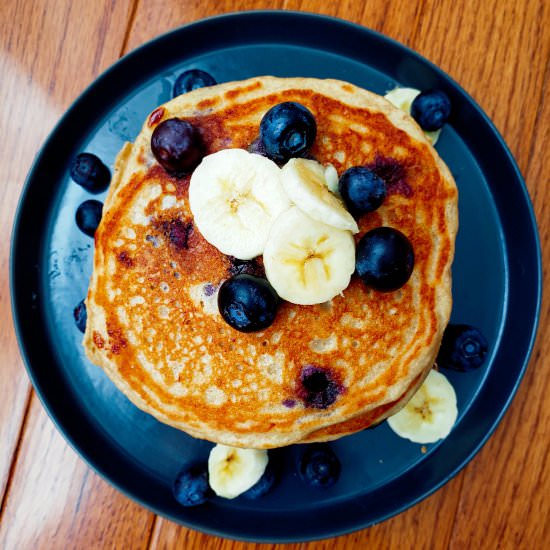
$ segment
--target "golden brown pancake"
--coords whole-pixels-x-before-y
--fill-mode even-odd
[[[410,398],[433,364],[451,309],[451,267],[457,223],[457,190],[451,174],[413,120],[379,96],[338,80],[261,77],[199,89],[176,98],[152,112],[134,144],[127,144],[121,151],[95,240],[94,270],[87,298],[88,320],[84,343],[87,354],[137,406],[160,420],[197,437],[236,446],[266,449],[301,442],[333,439],[380,422]],[[189,177],[173,178],[155,161],[150,148],[151,133],[161,121],[175,117],[187,119],[200,129],[209,154],[224,148],[255,148],[261,119],[270,107],[283,101],[298,101],[314,113],[318,133],[310,154],[322,164],[332,163],[340,174],[351,166],[368,165],[385,178],[388,195],[381,208],[360,218],[358,240],[367,230],[384,225],[399,229],[412,243],[416,263],[410,281],[394,293],[368,289],[356,275],[343,293],[324,305],[304,306],[283,302],[273,324],[261,333],[241,333],[225,323],[218,311],[215,293],[222,282],[239,270],[262,271],[261,259],[243,265],[234,262],[207,242],[194,225],[188,202]]]

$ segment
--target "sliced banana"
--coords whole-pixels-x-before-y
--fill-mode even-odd
[[[386,93],[384,97],[395,106],[410,115],[411,111],[411,106],[416,96],[420,94],[420,90],[412,88],[400,88],[398,87]],[[424,131],[424,133],[432,145],[435,145],[439,137],[441,130],[437,130],[435,131]]]
[[[329,190],[338,197],[340,197],[339,189],[338,185],[339,183],[339,179],[338,174],[336,168],[331,164],[329,164],[324,167],[324,175],[327,186]]]
[[[281,185],[281,171],[275,163],[265,157],[239,149],[226,149],[204,157],[200,165],[196,168],[191,177],[189,192],[190,207],[197,227],[206,240],[223,253],[243,260],[250,259],[262,254],[273,220],[283,211],[290,206],[290,201]]]
[[[263,261],[267,278],[280,297],[295,304],[310,305],[326,302],[342,292],[349,284],[351,276],[355,268],[355,248],[353,236],[350,231],[339,229],[316,220],[310,217],[297,207],[293,206],[281,214],[274,222],[264,251]]]
[[[403,87],[403,88],[398,87],[394,89],[387,92],[384,97],[393,104],[393,105],[407,113],[410,114],[411,106],[413,101],[420,92],[420,90],[412,88]]]
[[[230,499],[235,498],[256,484],[263,474],[268,463],[268,455],[266,450],[244,449],[217,444],[210,452],[208,462],[209,482],[211,487],[218,496]]]
[[[359,230],[356,222],[341,200],[330,191],[327,184],[325,167],[316,161],[299,158],[292,158],[282,169],[282,185],[288,196],[293,203],[310,217],[337,228],[351,231],[356,234]]]
[[[407,405],[396,414],[388,418],[388,424],[397,435],[417,443],[433,443],[446,437],[450,432],[456,421],[458,412],[456,395],[452,386],[445,376],[436,370],[431,370],[423,383]]]

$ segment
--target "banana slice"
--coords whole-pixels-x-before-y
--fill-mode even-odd
[[[423,383],[407,405],[396,414],[388,418],[388,424],[397,435],[417,443],[433,443],[446,437],[450,432],[456,421],[458,413],[456,395],[452,386],[445,376],[437,371],[431,370]]]
[[[338,189],[339,179],[338,174],[336,168],[331,164],[329,164],[324,167],[324,175],[327,187],[335,195],[340,198],[339,187]]]
[[[268,455],[266,450],[244,449],[217,444],[210,452],[208,462],[209,482],[211,487],[218,496],[230,499],[235,498],[256,484],[263,474],[268,463]]]
[[[281,185],[281,171],[275,163],[265,157],[239,149],[226,149],[204,157],[201,163],[192,174],[189,189],[189,200],[195,223],[206,240],[225,254],[234,256],[239,259],[246,260],[262,254],[272,222],[279,214],[290,206],[290,202]]]
[[[342,230],[318,221],[310,217],[297,207],[293,206],[281,214],[274,222],[264,251],[263,261],[267,278],[280,297],[295,304],[308,305],[326,302],[342,292],[349,284],[351,276],[355,268],[355,248],[353,236],[350,231]]]
[[[410,115],[412,103],[418,94],[420,94],[420,90],[412,88],[396,88],[386,93],[384,97],[395,106]],[[432,145],[435,145],[439,137],[441,130],[431,131],[423,131],[426,136]]]
[[[310,217],[337,228],[351,231],[356,234],[359,230],[356,222],[341,200],[330,191],[327,184],[325,167],[316,161],[299,158],[292,158],[282,169],[282,185],[288,196],[293,203]]]

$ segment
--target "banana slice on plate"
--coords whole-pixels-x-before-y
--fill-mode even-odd
[[[326,302],[342,292],[349,284],[351,276],[355,268],[355,246],[353,237],[350,231],[339,229],[311,218],[297,207],[293,206],[281,214],[274,222],[264,251],[263,261],[267,278],[280,297],[295,304],[308,305]]]
[[[275,163],[265,157],[239,149],[225,149],[205,157],[192,174],[189,189],[190,208],[196,225],[205,239],[223,253],[244,260],[250,259],[262,254],[273,220],[290,206],[290,202],[281,184],[281,171]]]
[[[246,449],[233,447],[217,444],[210,452],[208,463],[209,482],[212,489],[218,496],[230,499],[235,498],[256,484],[264,473],[268,463],[268,455],[266,450]]]
[[[283,188],[292,202],[310,217],[326,224],[340,229],[349,230],[356,234],[359,230],[356,221],[346,208],[341,200],[333,193],[329,189],[326,177],[326,168],[316,161],[299,158],[294,158],[289,160],[282,169],[281,175]],[[333,186],[333,173],[331,178],[330,168],[329,175],[331,185]]]
[[[388,418],[388,423],[391,429],[398,435],[417,443],[433,443],[446,437],[450,432],[456,421],[458,412],[456,394],[453,387],[444,375],[435,370],[431,370],[423,383],[409,402],[396,414]]]
[[[416,96],[420,94],[420,90],[406,87],[402,88],[398,87],[386,93],[384,97],[395,106],[410,115],[411,113],[411,106]],[[435,145],[439,137],[441,130],[431,131],[422,130],[432,145]]]

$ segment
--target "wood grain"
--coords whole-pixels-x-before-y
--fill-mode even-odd
[[[465,471],[464,486],[456,519],[453,541],[454,548],[475,548],[485,539],[502,541],[513,548],[528,548],[535,542],[550,541],[550,410],[544,397],[550,385],[550,297],[546,291],[542,302],[539,334],[530,366],[509,411],[488,444]],[[533,134],[533,142],[526,178],[534,203],[535,211],[539,224],[543,258],[545,262],[543,287],[548,290],[550,286],[550,273],[547,268],[550,257],[550,192],[548,168],[550,164],[550,99],[547,70],[543,100],[536,113],[537,121]],[[484,532],[480,533],[476,526],[484,524]]]
[[[70,103],[99,72],[111,64],[120,56],[125,28],[119,29],[114,22],[118,19],[126,20],[130,5],[127,1],[114,3],[106,1],[90,3],[80,0],[76,2],[59,2],[53,10],[49,1],[19,2],[9,0],[2,3],[0,11],[0,62],[1,86],[0,125],[2,132],[0,159],[2,167],[2,184],[0,188],[0,235],[10,236],[16,204],[26,175],[36,152],[57,120]],[[10,466],[30,393],[30,386],[19,355],[11,321],[8,278],[9,238],[0,239],[0,347],[3,359],[2,372],[3,382],[0,387],[0,501],[2,500]]]
[[[27,549],[104,548],[122,548],[143,549],[147,548],[154,515],[130,500],[104,482],[69,448],[55,429],[38,400],[33,398],[26,427],[21,444],[20,454],[10,487],[8,500],[3,511],[0,529],[0,549]]]
[[[0,98],[0,126],[8,139],[0,140],[0,158],[4,167],[0,189],[0,231],[8,235],[21,185],[34,155],[53,124],[81,90],[118,57],[163,32],[205,16],[241,10],[278,8],[316,12],[344,18],[373,28],[417,50],[450,74],[478,101],[502,133],[525,176],[538,219],[545,266],[550,260],[550,68],[550,4],[542,0],[463,0],[378,0],[329,2],[318,0],[231,0],[219,1],[137,0],[85,2],[68,0],[23,2],[9,0],[0,7]],[[19,356],[9,315],[8,241],[0,241],[0,347],[3,366],[0,392],[0,496],[4,495],[0,518],[0,548],[213,548],[217,549],[284,548],[280,545],[247,544],[204,535],[157,517],[127,499],[95,475],[62,440],[32,393]],[[498,430],[475,460],[445,487],[412,509],[368,530],[321,542],[283,546],[288,549],[413,548],[543,548],[550,537],[550,472],[548,463],[550,411],[543,400],[550,381],[550,300],[544,297],[537,347],[519,392]],[[550,275],[545,267],[545,288],[550,283]]]
[[[349,548],[374,548],[381,550],[396,548],[403,548],[403,535],[407,532],[407,548],[429,548],[433,550],[448,548],[453,528],[452,523],[445,524],[438,522],[438,531],[432,529],[437,517],[454,517],[460,491],[455,488],[462,484],[460,475],[440,491],[408,512],[365,530],[345,536],[307,543],[295,544],[256,544],[239,542],[213,537],[184,528],[164,519],[158,518],[153,531],[150,548],[154,550],[166,550],[170,549],[193,550],[208,548],[219,550],[261,549],[265,548],[291,550],[327,550]],[[432,524],[428,529],[422,529],[421,522],[423,517],[431,518]]]

